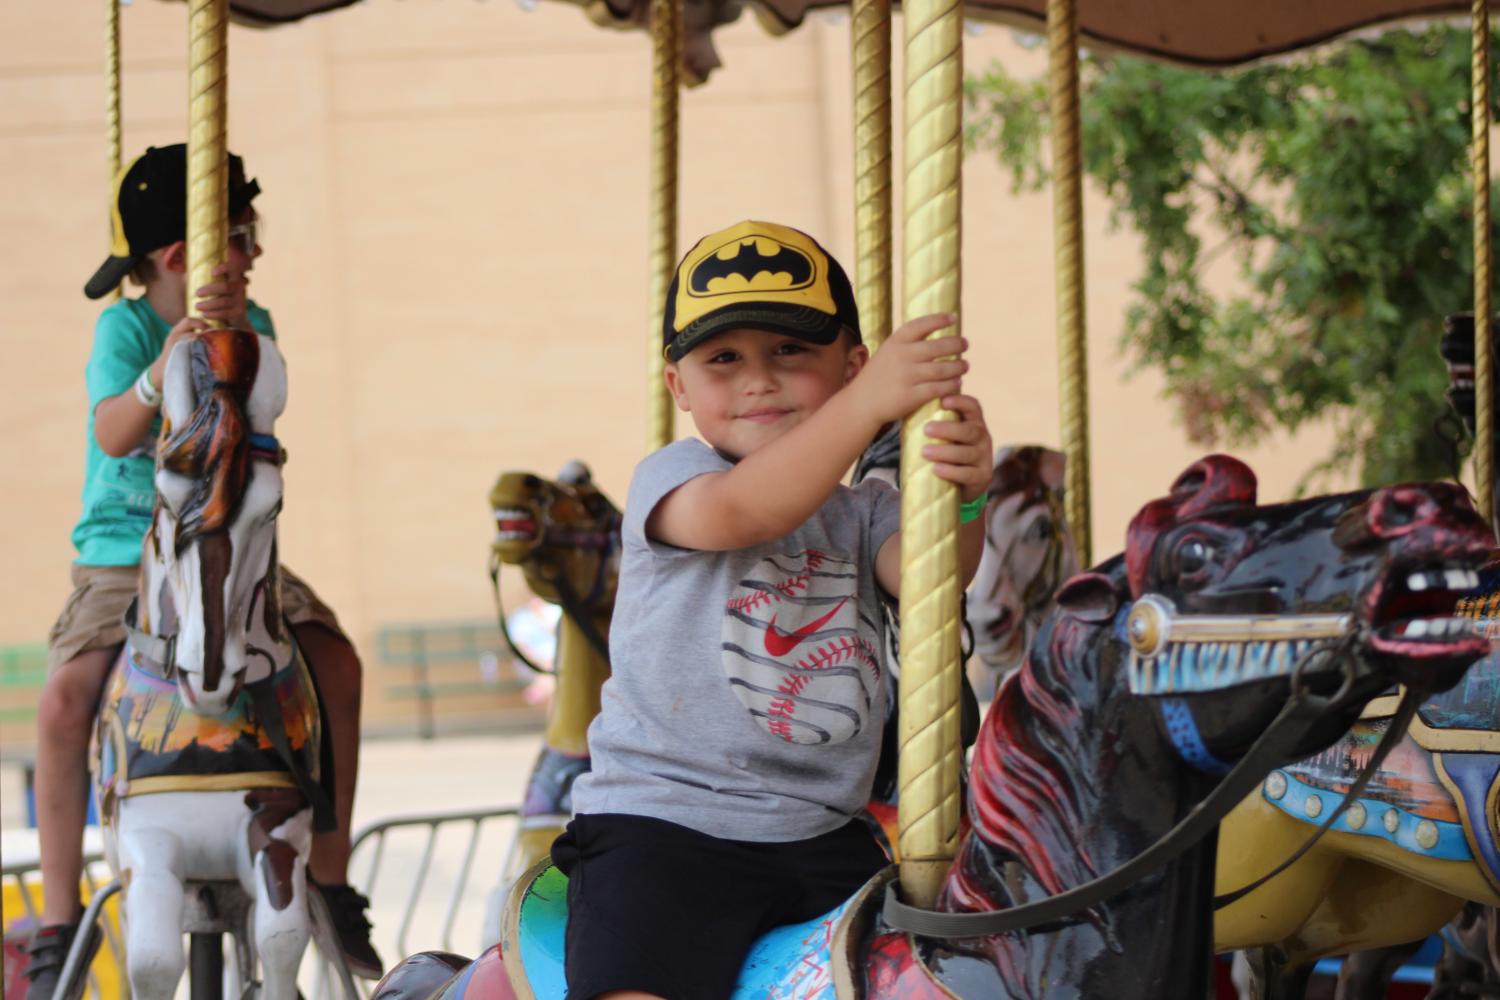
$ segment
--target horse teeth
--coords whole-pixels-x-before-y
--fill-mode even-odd
[[[1448,570],[1443,573],[1448,590],[1467,590],[1477,586],[1476,574],[1463,570]]]
[[[1426,574],[1420,573],[1413,573],[1408,578],[1407,583],[1409,590],[1421,592],[1427,588],[1427,579]]]
[[[1408,637],[1422,637],[1428,634],[1428,622],[1424,619],[1417,619],[1408,623],[1404,635]]]

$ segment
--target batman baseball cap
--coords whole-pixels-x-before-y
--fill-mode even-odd
[[[85,286],[85,294],[92,299],[102,298],[114,289],[147,253],[186,238],[187,152],[185,143],[149,148],[117,174],[111,208],[111,253]],[[230,153],[228,186],[229,218],[239,215],[261,191],[256,180],[246,180],[242,158]]]
[[[748,328],[789,335],[819,345],[832,344],[846,327],[858,342],[860,334],[858,311],[848,277],[834,258],[812,237],[796,229],[767,222],[744,221],[700,239],[679,263],[665,299],[663,332],[666,359],[676,362],[707,338],[731,329]]]

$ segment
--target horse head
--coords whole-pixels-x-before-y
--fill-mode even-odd
[[[1019,667],[1032,637],[1054,605],[1053,595],[1063,582],[1078,572],[1077,553],[1063,515],[1062,503],[1065,456],[1060,452],[1038,446],[1005,447],[997,450],[985,513],[985,544],[980,564],[968,591],[968,617],[974,632],[974,651],[996,680]]]
[[[555,483],[528,472],[503,472],[489,495],[496,526],[491,552],[496,562],[520,566],[532,591],[544,600],[561,605],[567,614],[587,614],[606,629],[612,611],[618,585],[620,512],[594,484],[588,467],[574,460],[562,469]]]
[[[283,358],[270,339],[240,330],[213,330],[176,346],[167,362],[163,387],[163,424],[155,478],[157,497],[152,526],[144,543],[137,623],[142,632],[169,639],[170,662],[159,665],[174,676],[186,703],[201,713],[218,716],[229,709],[244,684],[270,675],[291,658],[290,640],[279,607],[276,519],[282,503],[281,449],[271,432],[287,401]]]
[[[1134,601],[1125,628],[1131,647],[1130,685],[1136,694],[1202,694],[1210,706],[1221,691],[1256,684],[1280,689],[1313,651],[1337,643],[1345,660],[1360,667],[1347,701],[1354,705],[1397,681],[1428,691],[1447,690],[1488,647],[1467,622],[1452,616],[1457,599],[1472,588],[1494,542],[1461,486],[1444,483],[1411,484],[1267,506],[1255,505],[1255,478],[1248,468],[1226,456],[1212,456],[1190,467],[1174,484],[1171,495],[1147,505],[1131,523],[1124,562],[1126,590],[1116,590],[1119,599]]]
[[[1365,702],[1398,681],[1435,691],[1454,684],[1488,646],[1470,627],[1449,617],[1458,593],[1470,588],[1492,542],[1460,487],[1423,483],[1259,507],[1252,471],[1231,457],[1211,456],[1186,469],[1166,496],[1145,506],[1129,525],[1126,552],[1065,583],[1019,671],[1004,682],[973,751],[969,834],[943,889],[942,907],[958,911],[993,909],[1064,891],[1113,870],[1144,850],[1211,789],[1222,769],[1243,755],[1299,687],[1331,697],[1331,706],[1303,736],[1300,754],[1326,747],[1354,722]],[[1119,996],[1192,995],[1207,974],[1214,851],[1211,841],[1195,847],[1125,896],[1101,906],[1072,928],[1035,937],[1002,935],[974,944],[1008,983],[1051,976],[1072,982],[1099,976],[1124,976]],[[1180,932],[1170,943],[1150,937],[1158,916]],[[1136,964],[1117,965],[1120,953]]]

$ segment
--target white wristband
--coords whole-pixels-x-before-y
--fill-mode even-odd
[[[135,393],[138,399],[145,405],[152,408],[158,408],[162,401],[162,394],[152,386],[150,379],[150,369],[148,368],[141,372],[134,385]]]

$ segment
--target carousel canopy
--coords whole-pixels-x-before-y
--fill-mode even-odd
[[[1350,32],[1405,19],[1466,14],[1471,6],[1456,0],[1079,0],[1079,26],[1086,44],[1150,56],[1190,66],[1209,68],[1229,67],[1319,44]],[[716,27],[736,21],[748,6],[774,34],[798,27],[810,10],[846,7],[846,0],[684,0],[684,63],[689,77],[699,81],[720,64],[710,36]],[[235,20],[251,24],[282,23],[345,6],[357,0],[230,0]],[[1040,31],[1045,23],[1045,0],[968,0],[967,16]],[[646,26],[649,0],[564,0],[582,7],[595,23],[624,28]]]

